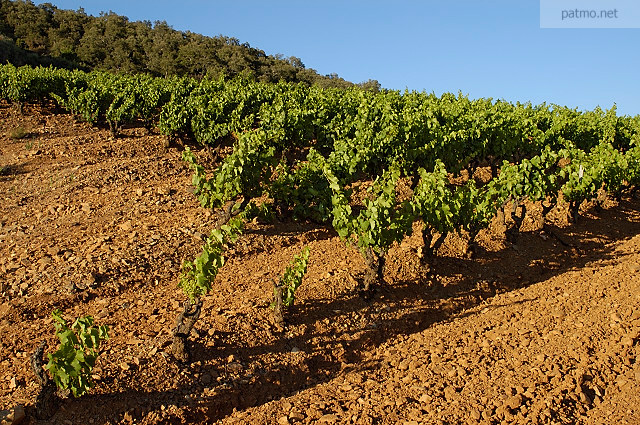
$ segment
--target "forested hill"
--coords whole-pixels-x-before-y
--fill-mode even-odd
[[[333,74],[320,76],[314,69],[306,68],[298,57],[285,58],[280,55],[273,56],[236,39],[223,36],[209,37],[194,33],[174,30],[165,22],[136,21],[132,22],[126,17],[111,12],[102,14],[98,17],[87,15],[82,8],[77,11],[59,9],[48,3],[36,6],[31,1],[19,0],[0,0],[0,63],[11,63],[15,65],[53,65],[58,67],[102,70],[114,72],[147,73],[157,76],[182,75],[197,77],[207,75],[232,77],[244,73],[252,74],[258,81],[273,82],[283,80],[291,82],[302,82],[327,87],[347,87],[355,85]],[[370,80],[359,85],[375,90],[379,88],[378,81]]]

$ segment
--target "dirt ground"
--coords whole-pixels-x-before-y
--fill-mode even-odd
[[[125,129],[123,137],[113,139],[108,130],[92,127],[52,108],[26,107],[23,116],[4,103],[0,108],[0,410],[32,404],[39,389],[30,366],[30,356],[43,339],[51,352],[56,346],[51,312],[58,307],[68,319],[91,314],[98,324],[109,324],[111,337],[93,372],[97,386],[80,399],[66,398],[51,424],[203,423],[244,424],[640,424],[640,200],[632,197],[583,210],[579,223],[568,225],[563,210],[541,230],[539,213],[533,208],[515,245],[506,241],[498,223],[483,234],[481,246],[473,260],[463,255],[465,240],[448,238],[429,271],[419,265],[421,238],[416,234],[391,250],[385,273],[388,284],[368,303],[354,290],[365,266],[358,252],[346,246],[329,227],[294,222],[250,223],[216,280],[213,292],[205,297],[202,315],[191,337],[193,348],[192,364],[182,368],[169,355],[172,328],[185,297],[176,285],[181,262],[200,253],[203,234],[211,231],[216,217],[201,208],[191,190],[191,173],[180,158],[181,146],[168,145],[164,137],[141,127]],[[311,248],[309,269],[288,317],[288,331],[278,332],[270,306],[272,283],[305,245]]]

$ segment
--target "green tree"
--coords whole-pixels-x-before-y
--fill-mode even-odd
[[[165,21],[156,21],[151,36],[151,43],[147,47],[146,55],[147,59],[147,66],[150,71],[156,75],[165,76],[180,74],[180,65],[178,61],[179,47],[182,41],[181,33],[172,29]]]
[[[48,30],[51,25],[50,17],[54,8],[51,4],[45,3],[37,7],[30,1],[19,0],[12,3],[8,9],[5,17],[7,25],[12,28],[12,34],[17,46],[42,54],[48,52]]]
[[[14,4],[9,0],[0,0],[0,35],[12,40],[14,36],[13,31],[13,27],[9,23],[7,17],[10,11]]]
[[[84,32],[84,27],[89,21],[89,17],[85,14],[83,8],[76,11],[53,9],[53,15],[52,24],[48,31],[49,45],[49,54],[56,57],[60,57],[75,62],[79,61],[77,51]]]
[[[365,90],[376,92],[379,92],[381,89],[381,84],[376,80],[369,79],[369,80],[357,84],[357,86]]]
[[[136,35],[127,18],[111,12],[89,21],[85,26],[85,31],[78,49],[78,55],[82,61],[95,68],[120,72],[139,72],[144,71],[143,64],[139,62],[142,55],[140,46],[136,39]]]

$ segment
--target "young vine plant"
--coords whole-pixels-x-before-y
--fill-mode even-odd
[[[96,327],[91,316],[78,318],[70,327],[62,317],[62,313],[58,310],[54,310],[53,315],[56,335],[60,342],[58,349],[48,355],[49,361],[45,367],[51,375],[58,388],[65,390],[70,390],[74,397],[79,397],[86,393],[94,384],[91,377],[91,373],[99,353],[101,342],[108,339],[108,327],[103,325]]]
[[[226,247],[236,241],[243,231],[243,223],[242,218],[237,217],[232,219],[227,223],[213,230],[209,236],[205,238],[203,249],[200,255],[193,261],[186,261],[183,263],[179,286],[192,302],[211,291],[213,282],[220,268],[224,265],[225,261],[223,254]]]
[[[296,255],[280,279],[279,285],[282,289],[282,303],[284,307],[289,307],[294,304],[296,291],[301,285],[303,278],[306,273],[311,250],[306,246],[299,255]]]

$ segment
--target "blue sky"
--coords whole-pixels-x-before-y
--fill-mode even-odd
[[[110,10],[134,20],[163,20],[177,30],[186,30],[211,36],[223,35],[237,38],[271,54],[300,57],[307,68],[313,68],[322,74],[334,73],[354,83],[376,78],[384,88],[442,93],[460,91],[473,98],[484,97],[534,103],[555,103],[580,109],[609,108],[616,102],[619,114],[640,115],[640,29],[540,29],[540,0],[455,1],[405,0],[388,1],[334,0],[317,1],[291,0],[254,1],[156,0],[112,0],[106,1],[50,0],[56,7],[75,10],[82,6],[91,16]]]

